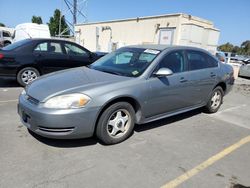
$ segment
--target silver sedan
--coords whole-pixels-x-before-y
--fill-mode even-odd
[[[142,124],[164,118],[198,108],[203,107],[207,112],[212,113],[217,112],[223,100],[223,96],[230,91],[234,83],[233,70],[231,66],[221,63],[206,51],[197,48],[187,47],[152,45],[147,46],[143,45],[137,46],[130,46],[122,48],[101,58],[89,67],[82,67],[54,73],[41,77],[26,87],[19,99],[18,112],[24,125],[29,129],[37,134],[51,138],[68,139],[90,137],[95,134],[104,144],[113,144],[121,142],[128,138],[132,133],[135,124]]]

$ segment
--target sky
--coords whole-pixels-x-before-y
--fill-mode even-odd
[[[117,19],[138,17],[145,16],[150,16],[164,14],[181,13],[185,13],[200,17],[212,21],[216,28],[220,29],[221,33],[220,37],[219,44],[229,42],[235,45],[239,45],[246,40],[250,40],[250,0],[181,0],[106,0],[88,0],[83,12],[87,14],[87,18],[88,22],[103,21]],[[42,17],[44,23],[49,22],[49,18],[53,15],[54,10],[57,8],[63,10],[67,20],[72,21],[72,17],[69,12],[66,11],[66,6],[63,2],[63,0],[0,0],[0,22],[10,27],[14,27],[18,24],[23,23],[30,22],[33,15],[40,16]],[[79,16],[78,21],[80,23],[84,22],[84,18]],[[79,2],[83,2],[85,0],[78,0]]]

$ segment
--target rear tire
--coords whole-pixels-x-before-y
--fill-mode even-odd
[[[26,67],[22,69],[18,72],[17,77],[17,81],[20,85],[25,87],[25,86],[29,84],[33,81],[37,79],[40,75],[39,71],[36,69],[32,67]]]
[[[135,112],[133,108],[129,103],[125,102],[119,102],[112,105],[105,110],[101,115],[98,122],[96,130],[96,134],[99,139],[105,144],[109,145],[110,144],[116,144],[121,142],[127,139],[132,133],[134,128],[135,120]]]
[[[224,94],[223,89],[219,86],[217,86],[212,92],[212,93],[208,101],[208,102],[205,107],[205,111],[208,113],[216,113],[219,109],[223,101],[223,98]]]

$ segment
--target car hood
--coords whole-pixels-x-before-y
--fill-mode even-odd
[[[68,94],[74,92],[83,92],[89,89],[92,89],[96,87],[114,83],[127,80],[132,78],[121,76],[115,75],[91,69],[84,67],[80,67],[78,68],[70,69],[62,71],[57,72],[43,76],[36,80],[31,84],[26,87],[26,91],[27,95],[32,97],[42,102],[46,101],[47,99],[57,95]]]

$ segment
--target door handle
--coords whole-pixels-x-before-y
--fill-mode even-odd
[[[217,75],[215,73],[211,72],[210,75],[210,77],[215,77]]]
[[[181,83],[184,83],[188,81],[188,80],[183,77],[181,77],[180,80]]]

